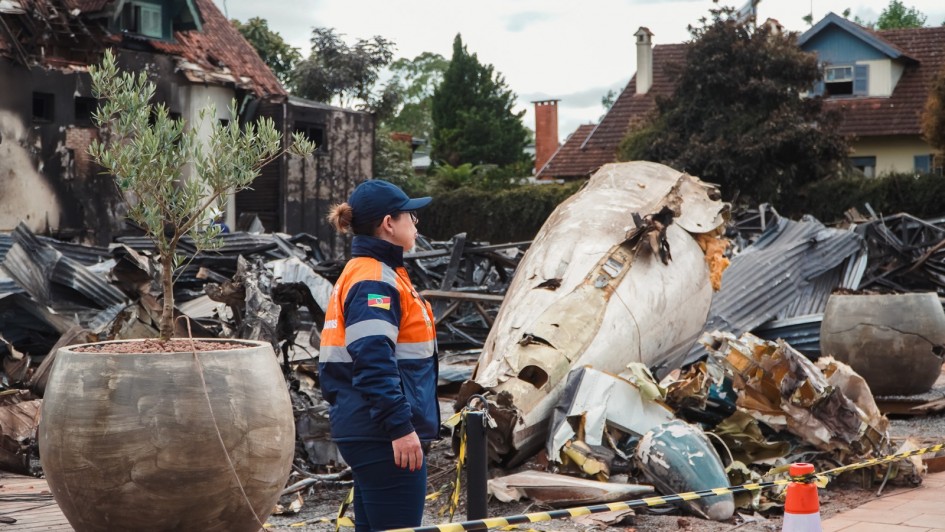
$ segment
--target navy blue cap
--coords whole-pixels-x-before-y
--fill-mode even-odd
[[[362,183],[355,188],[348,200],[348,204],[353,208],[353,226],[381,219],[387,215],[405,211],[414,211],[426,207],[431,201],[431,197],[426,197],[411,199],[397,186],[387,181],[372,179]]]

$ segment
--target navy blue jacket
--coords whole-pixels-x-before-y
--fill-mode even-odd
[[[331,435],[337,441],[391,441],[416,431],[422,441],[438,439],[440,419],[436,393],[438,369],[435,334],[431,308],[414,289],[403,266],[403,248],[377,238],[356,235],[352,247],[353,256],[335,285],[326,315],[319,353],[320,381],[323,395],[330,405]]]

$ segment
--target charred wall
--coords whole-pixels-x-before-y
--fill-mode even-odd
[[[291,97],[286,109],[285,134],[290,137],[294,132],[301,132],[317,143],[319,149],[311,156],[303,159],[285,158],[265,168],[251,190],[241,192],[237,197],[238,212],[247,212],[250,207],[258,209],[257,213],[268,230],[280,230],[290,233],[305,232],[317,236],[328,256],[343,256],[349,244],[347,240],[338,236],[326,221],[326,216],[331,205],[345,201],[356,185],[372,176],[373,168],[374,120],[372,114],[333,107]],[[262,106],[260,113],[272,117],[279,126],[281,117],[274,106]],[[265,220],[279,220],[282,226],[269,226]],[[286,169],[279,172],[276,167]]]
[[[90,142],[99,135],[90,118],[97,102],[92,96],[90,78],[84,66],[54,68],[35,66],[29,69],[0,58],[0,232],[10,232],[21,220],[35,231],[97,244],[108,244],[117,233],[125,230],[125,207],[111,177],[93,162],[87,152]],[[166,56],[143,51],[123,50],[119,55],[119,64],[123,69],[136,70],[148,68],[156,88],[155,101],[166,103],[172,113],[180,113],[185,106],[186,91],[179,90],[188,84],[175,70],[173,60]]]
[[[113,230],[120,226],[121,209],[118,195],[110,178],[101,174],[87,155],[87,146],[98,135],[91,123],[91,111],[94,107],[88,74],[76,69],[45,69],[37,66],[31,69],[0,59],[0,231],[9,231],[23,220],[32,230],[94,242],[108,241]]]

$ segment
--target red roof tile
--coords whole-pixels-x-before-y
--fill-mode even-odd
[[[838,108],[843,114],[841,133],[860,137],[898,135],[919,135],[921,131],[921,118],[929,90],[936,74],[945,68],[945,27],[923,28],[871,32],[914,61],[908,65],[890,97],[833,98],[825,101],[825,108]],[[635,75],[595,130],[585,134],[587,126],[580,127],[537,174],[540,178],[588,176],[602,165],[616,160],[616,150],[633,122],[644,118],[655,106],[654,96],[671,94],[674,87],[671,65],[681,65],[685,58],[685,44],[654,46],[654,84],[646,95],[636,95]],[[583,139],[577,144],[577,138]]]
[[[592,166],[595,170],[601,164],[596,161],[600,158],[595,150],[590,152],[580,149],[589,134],[596,128],[597,124],[584,124],[572,133],[538,172],[537,177],[544,178],[587,177],[591,172],[584,171]]]
[[[178,67],[190,80],[223,85],[231,84],[249,90],[261,97],[271,96],[284,97],[287,93],[273,73],[239,32],[223,15],[211,0],[195,0],[195,4],[201,15],[202,31],[193,30],[175,32],[173,41],[149,40],[143,38],[155,51],[180,58]],[[24,8],[35,16],[57,12],[61,15],[63,5],[67,8],[70,18],[77,16],[81,19],[83,14],[99,11],[115,0],[20,0]],[[86,22],[95,39],[102,39],[118,46],[122,39],[122,35],[108,35],[105,29],[97,24]],[[0,52],[11,56],[13,50],[5,35],[0,32]],[[47,55],[41,60],[47,65],[55,64],[62,59]],[[47,35],[47,38],[54,39],[56,35]]]
[[[211,0],[196,0],[196,5],[201,14],[203,21],[202,31],[183,31],[175,32],[175,42],[151,41],[152,45],[158,50],[168,54],[180,56],[187,61],[195,64],[208,73],[215,74],[229,72],[238,80],[236,85],[243,85],[241,78],[249,78],[248,88],[259,96],[286,95],[286,91],[252,46],[223,15]]]
[[[827,108],[839,108],[843,114],[843,121],[840,129],[843,134],[861,137],[897,135],[919,135],[921,131],[921,118],[930,88],[936,74],[945,67],[945,27],[878,31],[875,34],[901,50],[919,63],[908,65],[890,97],[833,98],[825,102]]]
[[[113,0],[64,0],[64,2],[70,10],[77,9],[83,13],[93,13],[101,11]]]
[[[601,165],[615,161],[617,148],[632,124],[642,119],[655,108],[655,97],[659,95],[671,95],[675,85],[675,75],[685,60],[686,44],[654,45],[653,52],[653,83],[647,94],[636,95],[636,75],[632,78],[600,123],[589,133],[581,134],[588,126],[582,126],[574,133],[537,174],[538,178],[553,178],[586,177],[598,169]],[[577,137],[583,137],[578,146],[574,145]]]

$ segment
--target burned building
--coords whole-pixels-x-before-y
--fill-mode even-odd
[[[33,230],[102,245],[125,230],[124,206],[110,176],[104,175],[87,153],[88,144],[99,135],[91,120],[98,101],[92,96],[88,65],[99,63],[105,48],[115,50],[121,68],[137,71],[145,70],[156,86],[155,101],[166,105],[172,117],[182,117],[193,127],[199,127],[198,112],[212,103],[216,109],[215,120],[248,122],[263,117],[272,118],[285,139],[298,130],[317,142],[320,149],[311,157],[291,164],[286,156],[266,166],[254,186],[231,199],[225,217],[232,227],[241,214],[256,214],[268,231],[307,232],[326,238],[326,248],[339,248],[322,218],[328,204],[344,199],[357,183],[371,176],[374,124],[372,115],[291,98],[251,46],[209,0],[5,0],[0,3],[0,232],[9,232],[21,221]],[[235,98],[238,116],[231,116],[229,105]]]

